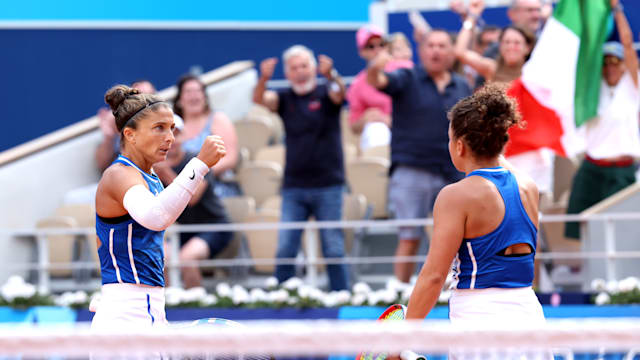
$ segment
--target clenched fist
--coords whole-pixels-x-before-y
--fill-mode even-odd
[[[206,138],[197,157],[199,159],[205,163],[210,168],[214,166],[221,159],[226,155],[226,149],[223,141],[221,137],[216,135],[211,135]]]
[[[319,55],[318,58],[318,73],[327,78],[331,80],[331,71],[333,68],[333,60],[329,57],[325,55]]]
[[[260,75],[263,79],[268,80],[272,77],[275,69],[275,67],[278,61],[278,59],[274,57],[270,58],[268,58],[262,61],[260,65],[260,69],[261,75]]]

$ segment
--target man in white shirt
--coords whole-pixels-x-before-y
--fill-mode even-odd
[[[640,108],[640,92],[638,88],[638,58],[633,46],[632,33],[618,0],[611,0],[621,42],[609,42],[604,44],[603,53],[604,54],[602,76],[597,117],[586,123],[586,152],[584,160],[575,176],[569,201],[567,213],[578,213],[592,206],[635,182],[635,159],[640,158],[640,134],[638,122],[638,115]],[[564,234],[569,238],[580,238],[579,225],[575,223],[567,223]]]

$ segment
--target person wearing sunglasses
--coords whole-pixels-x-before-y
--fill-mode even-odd
[[[349,121],[351,130],[356,134],[361,134],[360,148],[364,150],[371,147],[389,145],[391,136],[391,100],[389,96],[379,91],[367,83],[366,67],[356,76],[347,93],[347,99],[349,103]],[[360,57],[368,63],[374,59],[381,52],[388,52],[389,47],[383,30],[374,25],[367,25],[360,28],[356,34],[356,43]],[[397,59],[388,64],[386,70],[391,71],[400,68],[413,68],[413,61]]]
[[[633,47],[633,36],[622,7],[618,0],[611,0],[611,6],[617,26],[620,42],[606,42],[603,47],[602,79],[599,98],[597,116],[586,123],[586,151],[585,158],[574,178],[567,213],[579,213],[606,198],[632,184],[636,181],[635,173],[636,169],[635,159],[640,158],[640,135],[638,121],[638,113],[640,109],[640,92],[638,86],[638,57]],[[565,237],[576,239],[580,238],[579,223],[572,222],[565,225]]]

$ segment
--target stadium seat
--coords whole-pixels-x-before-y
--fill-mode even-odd
[[[275,211],[279,213],[281,212],[282,198],[280,195],[273,195],[275,196],[271,196],[264,201],[259,211],[264,211],[262,210],[271,211]]]
[[[248,216],[255,213],[256,208],[254,199],[248,196],[234,196],[232,197],[228,197],[222,198],[223,203],[228,215],[229,215],[231,222],[236,223],[240,223],[245,222]]]
[[[286,151],[286,147],[282,144],[278,144],[274,145],[268,146],[258,149],[254,157],[255,161],[267,161],[274,162],[278,164],[284,168],[285,163]]]
[[[247,240],[248,249],[250,254],[253,259],[271,259],[275,258],[278,241],[278,230],[248,230],[244,232],[244,234]],[[279,222],[279,213],[274,211],[262,211],[258,213],[251,214],[246,218],[246,223],[275,223]],[[262,264],[258,264],[253,267],[256,272],[264,274],[274,274],[275,266],[270,264],[266,265]]]
[[[52,265],[69,264],[74,260],[74,251],[77,238],[73,235],[45,235],[44,237],[48,245],[48,263]],[[68,216],[52,216],[37,221],[36,226],[37,229],[53,228],[60,229],[72,229],[78,227],[77,221],[73,218]],[[70,269],[50,269],[49,274],[54,277],[63,277],[68,278],[72,276],[72,270]]]
[[[355,133],[351,130],[348,118],[349,116],[349,110],[343,109],[340,116],[342,136],[343,140],[343,143],[351,144],[356,146],[356,149],[359,149],[360,145],[360,135]]]
[[[379,158],[361,158],[353,161],[348,164],[347,172],[347,179],[352,193],[364,195],[368,204],[372,205],[373,211],[372,216],[375,218],[382,218],[387,217],[387,201],[389,161]]]
[[[346,168],[350,162],[351,162],[358,158],[358,147],[355,145],[348,143],[343,143],[343,155],[345,167]]]
[[[282,121],[279,115],[271,111],[264,106],[258,104],[254,104],[249,110],[245,118],[248,119],[257,118],[262,118],[263,120],[267,120],[272,129],[274,141],[276,143],[280,143],[284,136],[284,126]]]
[[[390,146],[388,145],[382,145],[380,146],[376,146],[365,149],[362,153],[362,158],[381,158],[390,161]]]
[[[258,149],[267,146],[272,138],[273,132],[268,120],[261,117],[256,117],[254,118],[248,118],[234,123],[236,129],[238,140],[238,144],[239,148],[245,148],[249,150],[250,158],[253,159]]]
[[[365,220],[367,216],[367,200],[365,196],[361,194],[345,194],[343,201],[343,219],[347,221]],[[361,233],[365,229],[346,228],[344,229],[345,247],[345,254],[353,254],[353,249],[358,246],[354,243],[357,241],[357,234]]]
[[[95,218],[96,214],[93,204],[88,203],[86,204],[66,204],[56,209],[55,214],[57,216],[67,216],[72,218],[76,221],[77,227],[84,228],[95,228]],[[96,269],[98,269],[100,263],[97,252],[97,244],[95,236],[86,236],[79,235],[78,239],[82,241],[80,261],[94,261],[96,264]]]
[[[282,167],[276,163],[270,162],[251,162],[240,169],[238,176],[238,181],[241,189],[245,195],[254,198],[258,209],[268,197],[279,194],[282,178]]]
[[[253,198],[246,196],[236,196],[232,197],[221,198],[232,223],[242,223],[246,221],[249,216],[255,213],[255,201]],[[240,252],[242,241],[242,233],[238,231],[233,233],[235,234],[232,241],[216,258],[235,258]]]

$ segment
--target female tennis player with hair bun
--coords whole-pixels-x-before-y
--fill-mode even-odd
[[[503,87],[492,83],[457,103],[449,113],[449,151],[453,163],[458,170],[467,174],[463,180],[445,187],[438,195],[434,209],[434,232],[428,255],[409,302],[406,319],[423,319],[435,305],[453,261],[457,283],[450,299],[450,319],[453,324],[477,323],[492,324],[499,322],[537,324],[544,322],[542,309],[532,288],[538,219],[538,191],[534,182],[525,175],[517,172],[505,161],[501,154],[508,139],[508,129],[519,123],[520,119],[514,100],[505,95]]]
[[[136,90],[123,85],[116,85],[106,93],[105,100],[113,111],[117,128],[121,135],[121,153],[110,167],[106,169],[99,183],[96,196],[96,228],[102,280],[102,297],[92,322],[92,329],[102,329],[148,327],[166,324],[164,307],[163,244],[164,230],[174,222],[184,209],[204,176],[225,154],[224,142],[217,136],[208,136],[197,157],[192,159],[170,185],[165,190],[152,168],[153,164],[164,161],[173,142],[174,115],[169,104],[150,94],[143,94]]]

